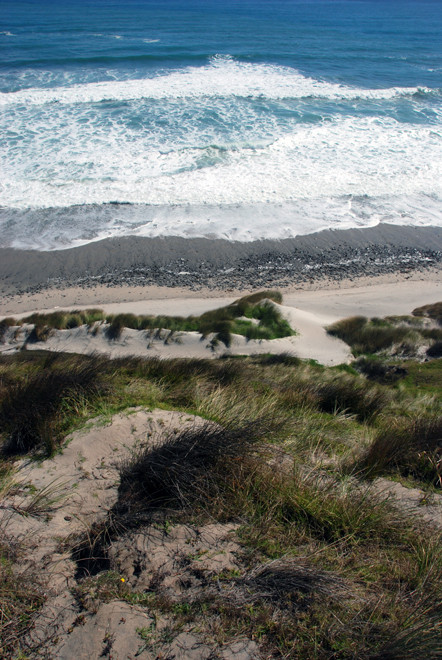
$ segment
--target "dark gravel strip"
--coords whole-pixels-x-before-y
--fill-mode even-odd
[[[278,241],[265,240],[248,243],[231,242],[219,239],[147,238],[132,237],[106,240],[71,249],[48,252],[0,248],[0,289],[3,295],[22,293],[33,293],[49,288],[64,288],[68,286],[92,287],[98,285],[116,286],[125,285],[154,285],[170,287],[187,287],[192,290],[208,287],[214,289],[252,289],[299,284],[326,279],[334,281],[392,273],[408,273],[440,267],[442,252],[442,228],[430,227],[418,228],[381,225],[374,228],[362,230],[326,231],[311,235]]]

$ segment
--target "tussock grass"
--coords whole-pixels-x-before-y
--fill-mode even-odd
[[[264,601],[277,603],[279,606],[291,609],[298,609],[300,604],[300,593],[304,597],[311,594],[320,594],[334,600],[351,595],[351,590],[348,583],[341,577],[329,571],[323,571],[306,561],[293,558],[284,557],[257,566],[240,580],[248,589],[248,593],[243,596],[243,602],[248,602]]]
[[[32,324],[39,327],[44,326],[59,330],[75,328],[85,324],[90,326],[94,323],[105,319],[104,313],[101,309],[92,308],[84,310],[64,311],[62,310],[50,313],[38,314],[40,313],[33,314],[23,319],[20,323]]]
[[[54,333],[54,329],[46,325],[42,326],[38,325],[35,325],[26,338],[26,342],[34,344],[40,342],[46,342]]]
[[[369,379],[385,385],[395,383],[407,376],[407,370],[405,367],[394,364],[389,364],[377,356],[365,356],[357,359],[353,364],[356,370],[362,373]]]
[[[434,415],[429,417],[422,417],[418,416],[407,420],[390,420],[378,432],[373,442],[360,458],[352,466],[353,471],[370,476],[397,472],[405,477],[410,476],[423,482],[437,486],[442,486],[442,417]]]
[[[86,324],[90,326],[97,322],[104,320],[105,316],[103,310],[92,308],[87,310],[75,311],[60,311],[49,313],[35,313],[23,319],[18,320],[11,317],[4,319],[0,322],[0,341],[3,341],[8,328],[15,326],[21,326],[25,324],[34,325],[34,327],[28,335],[27,341],[31,343],[44,342],[50,337],[54,330],[61,330],[74,328]]]
[[[184,430],[178,435],[173,435],[152,447],[144,448],[127,463],[121,467],[120,476],[119,508],[130,510],[142,504],[143,510],[156,510],[160,508],[178,509],[192,512],[192,515],[217,507],[237,481],[252,454],[257,450],[258,443],[269,430],[271,426],[267,420],[258,419],[238,427],[227,428],[208,423]]]
[[[272,354],[266,354],[258,356],[254,358],[256,362],[262,365],[269,366],[280,364],[287,366],[294,366],[299,367],[302,363],[301,359],[296,356],[290,354],[285,352],[286,353]]]
[[[11,383],[0,402],[0,424],[5,440],[2,449],[3,454],[20,454],[35,450],[41,450],[52,453],[61,439],[64,421],[70,409],[75,409],[79,397],[90,399],[96,398],[106,391],[108,384],[104,376],[108,368],[107,361],[101,358],[81,358],[76,356],[66,359],[53,354],[46,359],[43,370],[29,374],[24,379]]]
[[[390,322],[377,319],[368,319],[362,316],[356,316],[339,321],[327,328],[327,332],[331,335],[340,338],[350,346],[352,351],[355,356],[368,353],[376,353],[383,350],[391,348],[394,344],[399,344],[410,338],[414,344],[416,336],[410,326],[405,324],[396,325]]]
[[[307,404],[324,412],[335,414],[344,413],[354,415],[361,421],[371,420],[388,406],[391,400],[391,395],[388,390],[380,386],[371,384],[361,377],[349,373],[329,371],[320,375],[320,371],[310,368],[303,368],[294,372],[286,382],[283,393],[287,403],[296,406]]]
[[[428,317],[435,320],[440,325],[442,325],[442,302],[437,302],[432,304],[428,304],[414,309],[412,312],[413,315],[417,317]]]
[[[427,351],[428,357],[440,357],[438,345],[442,339],[442,332],[440,328],[432,327],[429,318],[442,324],[442,318],[439,313],[442,302],[413,310],[414,316],[388,316],[383,319],[377,318],[368,319],[362,316],[357,316],[344,319],[337,322],[327,328],[328,333],[341,339],[347,343],[355,356],[380,353],[394,349],[396,354],[406,357],[412,357],[418,353],[420,346],[428,346],[429,340],[432,344]],[[422,317],[427,317],[427,321]]]

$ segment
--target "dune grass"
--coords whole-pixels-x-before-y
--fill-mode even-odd
[[[233,334],[243,335],[249,339],[271,339],[288,336],[295,334],[289,325],[270,301],[281,302],[283,298],[279,292],[271,291],[264,291],[244,297],[232,304],[215,310],[206,312],[198,317],[192,316],[186,317],[159,315],[161,316],[138,316],[131,314],[121,314],[106,317],[106,322],[110,324],[106,330],[107,337],[112,340],[119,339],[125,327],[140,330],[157,330],[166,329],[173,332],[184,331],[192,331],[199,332],[204,339],[213,333],[215,340],[223,343],[226,347],[230,346]],[[258,324],[252,323],[252,319],[257,320]]]
[[[95,399],[105,392],[108,385],[103,375],[108,368],[107,362],[99,358],[79,359],[76,355],[69,358],[53,354],[45,357],[39,370],[29,373],[23,378],[11,379],[2,393],[0,401],[0,427],[6,438],[2,448],[4,454],[19,454],[41,449],[50,455],[61,441],[65,421],[71,415],[75,415],[85,401]]]
[[[440,492],[439,474],[441,361],[406,363],[406,374],[396,382],[374,383],[351,369],[327,368],[288,356],[257,356],[205,360],[120,358],[114,359],[34,352],[0,356],[0,438],[3,445],[0,469],[6,484],[12,472],[14,454],[53,453],[71,430],[100,414],[108,416],[132,406],[174,408],[202,417],[193,427],[145,444],[120,466],[121,480],[116,503],[105,522],[88,530],[84,538],[69,540],[78,569],[80,603],[85,603],[91,589],[97,598],[119,598],[168,616],[175,626],[195,627],[221,644],[241,636],[256,640],[264,657],[339,659],[426,658],[439,657],[441,561],[438,530],[425,527],[376,493],[370,481],[376,474],[414,480],[418,486]],[[208,522],[235,522],[244,557],[238,575],[207,575],[205,590],[196,597],[183,591],[183,600],[170,601],[153,587],[149,593],[134,591],[127,583],[122,588],[108,550],[115,539],[159,521],[192,525]],[[13,620],[12,591],[17,588],[19,607],[30,614],[22,631],[17,626],[10,643],[16,650],[42,602],[38,583],[16,585],[20,558],[3,549],[6,589],[0,593],[1,606]]]
[[[407,324],[396,325],[390,321],[383,321],[379,319],[368,319],[362,316],[356,316],[339,321],[327,328],[328,333],[341,339],[347,343],[355,356],[368,353],[373,354],[383,350],[391,348],[395,344],[401,343],[409,339],[414,342],[415,328],[411,327]]]
[[[221,342],[228,348],[231,344],[233,334],[238,334],[250,339],[272,339],[294,335],[294,331],[273,304],[282,302],[282,295],[277,291],[262,291],[239,299],[230,305],[207,312],[199,316],[139,315],[125,313],[106,315],[101,309],[90,309],[78,311],[61,311],[45,314],[33,314],[21,320],[8,318],[0,322],[0,342],[4,339],[7,329],[13,326],[27,324],[34,326],[26,340],[32,343],[44,342],[50,337],[53,330],[62,330],[75,328],[84,325],[92,326],[99,323],[103,323],[106,336],[111,342],[119,340],[125,328],[143,331],[156,331],[167,330],[171,332],[199,332],[203,338],[213,335],[214,344]]]
[[[432,416],[417,416],[402,420],[391,419],[379,429],[373,442],[352,466],[353,472],[366,474],[369,478],[381,474],[391,474],[398,473],[406,477],[410,477],[433,486],[442,487],[442,416],[430,415]]]
[[[442,303],[438,303],[413,310],[413,316],[388,316],[384,318],[373,318],[369,319],[363,316],[356,316],[340,320],[327,328],[327,332],[331,335],[339,338],[349,345],[354,356],[369,356],[392,353],[397,356],[408,357],[414,357],[418,355],[421,347],[425,350],[428,357],[433,358],[441,357],[442,329],[435,326],[435,322],[441,324],[440,310]],[[377,376],[380,381],[384,377],[387,381],[392,374],[382,373],[378,370]],[[371,375],[375,378],[376,365],[372,363]],[[370,365],[361,361],[361,365],[369,370]]]
[[[412,312],[412,314],[417,317],[428,317],[435,320],[440,325],[442,325],[442,302],[437,302],[435,303],[426,305],[416,308]]]
[[[46,599],[42,580],[30,569],[20,570],[19,565],[20,550],[18,546],[10,541],[5,534],[6,529],[0,529],[3,538],[0,542],[0,656],[4,658],[10,658],[29,657],[25,654],[21,655],[22,642],[25,637],[32,629],[39,612]]]

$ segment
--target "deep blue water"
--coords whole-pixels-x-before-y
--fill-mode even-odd
[[[442,1],[340,0],[181,0],[110,2],[103,0],[0,2],[0,245],[30,246],[46,249],[85,242],[109,235],[139,234],[143,235],[224,236],[237,240],[291,236],[330,227],[370,226],[382,222],[442,225]]]

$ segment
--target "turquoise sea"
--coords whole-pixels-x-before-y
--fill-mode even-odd
[[[36,0],[0,2],[0,245],[51,249],[85,243],[109,236],[142,235],[216,236],[245,241],[266,237],[283,238],[330,228],[366,227],[385,222],[401,225],[442,225],[442,2],[438,0],[126,0]]]

